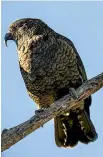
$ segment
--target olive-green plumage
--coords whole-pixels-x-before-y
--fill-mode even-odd
[[[42,21],[39,19],[34,19],[28,18],[30,19],[24,19],[18,20],[12,24],[9,28],[9,32],[5,36],[5,43],[8,40],[13,40],[16,42],[18,53],[18,57],[20,68],[21,73],[23,78],[29,95],[37,104],[41,108],[46,108],[50,106],[53,102],[65,95],[69,93],[71,87],[72,88],[77,89],[87,78],[86,73],[82,62],[76,49],[71,41],[67,38],[57,33],[48,26]],[[97,136],[95,129],[90,119],[89,108],[91,101],[91,96],[81,103],[83,109],[68,112],[63,115],[58,116],[54,118],[55,132],[55,138],[56,144],[60,147],[72,147],[76,145],[80,141],[84,143],[88,143],[95,140]]]

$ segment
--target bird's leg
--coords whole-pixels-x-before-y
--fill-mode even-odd
[[[40,114],[46,110],[46,108],[41,108],[37,110],[35,110],[35,115],[36,115]],[[43,126],[42,127],[43,129]]]
[[[73,88],[69,88],[69,93],[76,99],[78,99],[78,96],[75,89]]]
[[[69,88],[69,92],[71,95],[71,97],[72,95],[74,99],[78,99],[78,96],[76,90],[73,88]],[[84,101],[80,101],[82,102],[79,104],[78,104],[71,109],[73,110],[78,110],[78,109],[82,110],[84,107]]]

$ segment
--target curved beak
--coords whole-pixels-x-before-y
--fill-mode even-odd
[[[12,34],[10,33],[6,33],[4,38],[4,42],[7,47],[7,41],[9,40],[13,40]]]

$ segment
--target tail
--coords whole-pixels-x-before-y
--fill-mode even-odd
[[[79,141],[83,143],[87,144],[96,140],[98,136],[96,132],[93,124],[88,114],[89,108],[87,112],[85,109],[75,112],[72,111],[68,114],[70,115],[61,115],[54,118],[55,132],[55,140],[58,147],[74,147],[78,142]]]

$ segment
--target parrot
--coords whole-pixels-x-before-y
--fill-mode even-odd
[[[24,18],[15,21],[9,26],[8,31],[5,35],[4,39],[7,47],[7,40],[12,40],[16,43],[17,49],[17,53],[20,71],[26,87],[27,92],[30,97],[37,105],[39,109],[47,109],[53,103],[57,100],[70,93],[71,88],[76,90],[79,87],[87,80],[87,75],[82,61],[79,54],[72,41],[66,37],[58,33],[50,27],[44,22],[40,19],[34,18]],[[98,138],[98,135],[90,117],[90,108],[92,101],[91,95],[80,103],[81,108],[73,110],[72,109],[63,114],[54,117],[54,128],[55,142],[58,147],[68,148],[76,146],[80,142],[86,144],[93,142]]]

